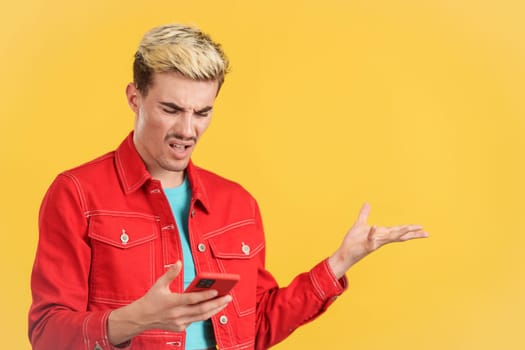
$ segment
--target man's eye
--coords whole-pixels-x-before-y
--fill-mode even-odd
[[[212,110],[210,109],[204,109],[206,110],[199,111],[195,111],[195,115],[199,116],[200,117],[207,117],[211,114]]]
[[[163,109],[164,112],[170,114],[176,114],[180,111],[176,110],[168,109]]]

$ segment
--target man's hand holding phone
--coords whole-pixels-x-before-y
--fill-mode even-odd
[[[198,275],[184,293],[175,293],[170,290],[170,285],[180,273],[183,264],[179,261],[167,269],[165,274],[160,277],[145,295],[134,302],[111,312],[108,321],[108,336],[111,343],[115,345],[124,343],[142,332],[153,329],[159,329],[178,332],[185,330],[188,325],[194,322],[206,320],[224,309],[231,302],[232,297],[227,294],[239,279],[238,275],[210,274]]]

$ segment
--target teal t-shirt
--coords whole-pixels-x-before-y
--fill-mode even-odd
[[[188,220],[191,197],[191,188],[186,176],[184,180],[180,186],[173,188],[164,188],[164,191],[171,207],[177,226],[182,247],[184,282],[184,289],[189,285],[196,275],[193,257],[190,247],[188,229]],[[211,320],[193,323],[188,326],[186,330],[186,350],[193,350],[210,348],[216,346]]]

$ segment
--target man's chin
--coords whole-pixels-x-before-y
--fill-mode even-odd
[[[181,172],[185,171],[189,163],[189,159],[185,159],[183,160],[179,160],[171,162],[170,163],[168,166],[164,167],[165,169],[166,170],[174,172]]]

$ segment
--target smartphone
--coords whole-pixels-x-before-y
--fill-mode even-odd
[[[200,272],[190,284],[186,289],[185,292],[197,292],[206,290],[211,289],[218,290],[218,297],[228,294],[228,293],[240,279],[240,276],[236,274],[221,273],[207,272]]]

